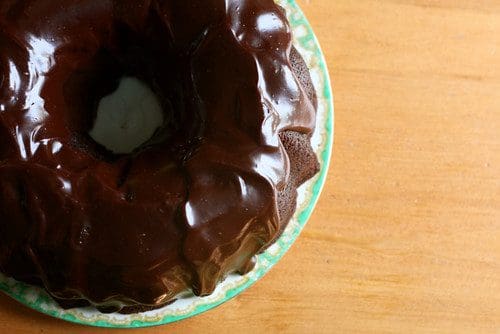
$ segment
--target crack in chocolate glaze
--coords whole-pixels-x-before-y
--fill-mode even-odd
[[[296,187],[306,179],[290,173],[291,164],[302,164],[308,172],[300,172],[310,178],[319,168],[309,142],[315,123],[315,98],[308,72],[299,78],[289,56],[293,53],[290,28],[283,9],[270,0],[5,0],[0,2],[0,270],[19,280],[41,284],[64,306],[82,305],[82,299],[104,310],[111,311],[130,306],[158,307],[172,301],[180,292],[190,288],[198,295],[209,295],[225,276],[232,272],[248,272],[253,266],[254,256],[268,247],[279,236],[294,210],[283,208],[280,199],[289,198],[288,206],[295,206]],[[134,76],[147,83],[157,95],[165,112],[165,123],[151,140],[129,155],[113,155],[88,137],[88,132],[95,118],[98,101],[114,89],[122,76]],[[282,136],[295,132],[305,144],[307,163],[283,145]],[[18,192],[19,184],[24,185],[23,200]]]

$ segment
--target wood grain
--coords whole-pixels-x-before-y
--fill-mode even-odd
[[[336,140],[333,162],[326,188],[315,213],[298,241],[284,258],[266,277],[245,293],[213,311],[176,324],[140,331],[136,333],[259,333],[263,332],[316,333],[500,333],[500,0],[308,0],[299,1],[315,29],[324,49],[330,67],[336,98]],[[40,315],[0,295],[0,333],[94,333],[99,331],[66,323]]]

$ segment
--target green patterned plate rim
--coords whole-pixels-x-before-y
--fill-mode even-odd
[[[319,174],[299,189],[298,210],[279,240],[262,254],[259,255],[255,269],[247,275],[231,275],[223,282],[219,286],[212,295],[204,298],[194,296],[190,293],[180,296],[176,302],[161,309],[148,312],[130,315],[112,314],[103,314],[92,308],[80,308],[68,310],[64,310],[57,305],[44,290],[14,280],[0,274],[0,290],[21,303],[39,312],[67,321],[85,325],[110,328],[136,328],[162,325],[188,318],[209,310],[231,299],[245,290],[262,277],[281,259],[297,238],[310,217],[319,197],[325,182],[330,162],[333,143],[334,125],[334,115],[333,96],[326,62],[317,39],[310,25],[295,0],[276,0],[276,2],[285,8],[294,33],[294,45],[303,56],[311,71],[312,79],[318,94],[318,115],[317,128],[312,140],[313,147],[320,159],[321,169]]]

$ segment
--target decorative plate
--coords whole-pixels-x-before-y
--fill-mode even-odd
[[[306,61],[311,71],[312,78],[318,95],[319,104],[317,122],[317,128],[313,137],[313,146],[320,160],[321,170],[319,174],[299,189],[298,208],[295,215],[278,241],[262,254],[258,256],[258,260],[254,270],[245,276],[231,275],[220,284],[213,294],[207,297],[197,297],[190,293],[185,294],[172,304],[157,310],[132,315],[110,314],[103,314],[91,308],[80,308],[68,310],[64,310],[57,305],[44,290],[14,280],[0,274],[0,290],[23,304],[45,314],[71,322],[93,326],[113,328],[132,328],[145,327],[166,324],[194,316],[211,309],[227,301],[245,290],[262,277],[275,265],[291,246],[297,238],[309,218],[318,199],[326,178],[333,144],[333,122],[334,116],[332,92],[326,63],[318,42],[306,18],[294,0],[275,0],[286,9],[294,34],[294,44]]]

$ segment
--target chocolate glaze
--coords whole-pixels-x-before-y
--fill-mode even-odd
[[[191,287],[198,296],[210,294],[218,282],[231,272],[251,270],[252,257],[267,247],[282,231],[291,213],[277,203],[297,190],[289,188],[316,173],[317,163],[304,174],[291,173],[290,158],[280,136],[291,131],[308,141],[315,125],[315,105],[291,66],[291,32],[283,10],[271,0],[20,0],[2,0],[0,8],[0,271],[21,280],[41,284],[58,300],[84,300],[103,308],[136,305],[159,306],[171,301],[179,293]],[[113,155],[91,140],[87,134],[92,125],[99,100],[117,87],[120,77],[137,76],[150,86],[161,100],[167,121],[151,140],[130,155]]]

